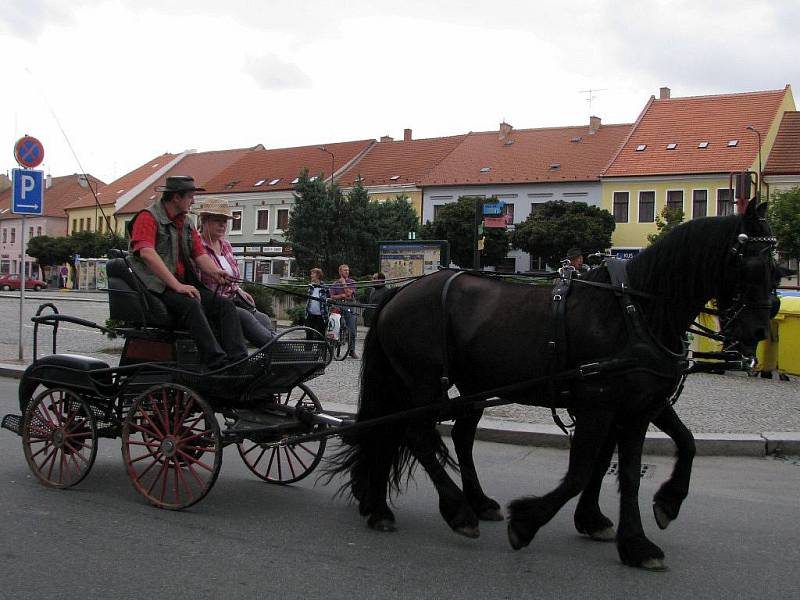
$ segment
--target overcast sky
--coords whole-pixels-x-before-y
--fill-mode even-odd
[[[797,0],[661,0],[619,0],[538,2],[531,0],[408,0],[389,2],[378,0],[3,0],[0,15],[0,54],[3,58],[3,89],[0,102],[0,173],[13,168],[13,142],[26,132],[41,139],[47,158],[42,168],[55,176],[77,172],[80,167],[57,123],[58,119],[84,170],[108,182],[165,151],[225,149],[263,144],[270,148],[392,136],[401,138],[404,127],[412,127],[415,139],[495,129],[503,118],[517,128],[588,124],[587,89],[595,89],[591,110],[606,123],[633,122],[651,94],[665,84],[677,96],[773,89],[800,82],[800,11]]]

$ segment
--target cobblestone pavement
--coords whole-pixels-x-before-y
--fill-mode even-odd
[[[677,412],[692,431],[710,433],[758,433],[772,431],[800,431],[800,377],[792,377],[789,382],[748,377],[740,373],[730,373],[725,375],[695,374],[688,378],[683,393],[676,406]],[[361,360],[349,359],[331,363],[324,375],[309,382],[309,386],[316,392],[323,404],[330,403],[356,405],[358,397],[358,382]],[[31,360],[32,326],[29,320],[45,297],[55,299],[60,312],[103,324],[108,315],[108,303],[85,300],[102,300],[102,294],[90,294],[82,301],[69,301],[55,293],[35,296],[26,302],[23,338],[26,347],[24,365]],[[101,333],[74,325],[65,325],[59,328],[59,352],[89,354],[116,365],[122,344],[120,340],[110,340]],[[16,362],[18,350],[19,299],[8,298],[0,294],[0,320],[5,326],[0,329],[0,362]],[[550,410],[534,407],[508,405],[486,410],[486,415],[494,418],[533,423],[552,424]],[[50,329],[44,327],[40,333],[40,352],[50,352]],[[360,355],[365,330],[360,329],[357,350]]]

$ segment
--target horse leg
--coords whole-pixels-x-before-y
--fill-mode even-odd
[[[609,409],[585,410],[578,416],[569,456],[569,465],[566,475],[557,488],[542,497],[526,497],[514,500],[509,505],[509,514],[508,535],[511,546],[516,550],[526,546],[530,543],[540,527],[549,522],[568,500],[579,494],[588,484],[592,477],[599,452],[608,438],[613,414]]]
[[[668,406],[653,420],[653,424],[664,432],[675,442],[677,449],[677,458],[670,478],[665,481],[654,496],[653,509],[656,521],[660,529],[664,529],[678,516],[682,503],[688,495],[693,459],[696,452],[695,442],[692,434],[677,415],[672,406]]]
[[[480,520],[493,521],[503,521],[503,515],[499,504],[484,493],[478,477],[473,458],[473,448],[477,426],[483,412],[482,410],[475,410],[469,415],[457,418],[451,431],[451,435],[458,460],[461,473],[463,492],[469,504]]]
[[[619,429],[618,439],[619,457],[618,477],[620,494],[620,519],[617,536],[617,547],[620,558],[624,564],[651,570],[666,570],[663,551],[645,536],[642,525],[638,502],[638,494],[641,476],[641,459],[644,440],[649,421],[629,422]]]
[[[388,490],[390,474],[393,458],[396,451],[396,443],[383,441],[375,443],[374,453],[370,458],[371,462],[368,475],[365,479],[364,489],[359,490],[353,489],[353,494],[359,502],[359,514],[368,517],[367,524],[370,528],[384,532],[391,532],[396,531],[394,514],[388,505]],[[394,437],[389,434],[388,438]]]
[[[593,541],[613,542],[616,534],[613,522],[601,512],[599,505],[599,496],[604,478],[608,470],[616,444],[616,438],[613,431],[609,431],[607,438],[598,455],[594,471],[588,484],[580,496],[574,515],[574,523],[578,533],[588,535]]]
[[[443,454],[446,450],[440,436],[435,428],[435,423],[421,422],[411,423],[408,430],[407,437],[411,451],[429,476],[434,485],[439,496],[439,509],[442,516],[454,532],[470,538],[476,538],[480,535],[478,518],[462,492],[448,474],[445,469],[446,462]]]

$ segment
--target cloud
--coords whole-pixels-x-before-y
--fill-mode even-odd
[[[269,90],[286,90],[310,88],[312,83],[311,78],[296,65],[272,53],[256,56],[245,57],[244,72],[251,76],[262,89]]]

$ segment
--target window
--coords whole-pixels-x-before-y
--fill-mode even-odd
[[[79,231],[84,231],[84,218],[80,218],[79,221]]]
[[[31,227],[29,227],[29,233],[28,238],[29,240],[33,238],[34,236],[34,229],[31,225]]]
[[[667,193],[667,207],[673,209],[678,209],[683,211],[683,190],[668,190]]]
[[[439,213],[441,209],[444,205],[434,205],[433,208],[434,209],[433,216],[433,221],[437,220]]]
[[[2,231],[2,243],[7,243],[7,237],[8,231],[5,227]]]
[[[738,144],[738,139],[734,139],[729,141],[728,140],[727,146],[730,147],[736,147]]]
[[[242,210],[232,210],[233,217],[239,217],[231,219],[230,232],[233,233],[241,233],[242,229]]]
[[[544,202],[532,202],[531,205],[531,214],[534,214],[541,210],[544,205]]]
[[[75,233],[77,230],[77,219],[74,218],[72,222],[72,233]]]
[[[87,231],[91,231],[91,218],[87,218],[86,221],[86,229]]]
[[[731,190],[728,188],[717,189],[717,216],[724,216],[734,214],[733,203],[731,200]]]
[[[12,227],[10,230],[10,243],[15,243],[15,239],[16,235],[15,228]]]
[[[641,152],[645,150],[647,146],[645,145],[647,144],[638,144],[636,148],[636,152]]]
[[[669,143],[666,145],[666,149],[669,150],[675,150],[677,147],[677,143]]]
[[[698,218],[707,216],[707,203],[708,191],[703,189],[704,190],[693,190],[693,201],[692,218]]]
[[[641,223],[653,223],[655,219],[655,191],[641,191],[639,194],[639,198],[638,221]]]
[[[698,145],[697,147],[700,149],[704,149],[708,148],[709,144],[709,142],[707,141],[701,141]]]
[[[283,209],[277,209],[277,229],[284,231],[288,228],[289,215],[289,211],[288,207]]]
[[[99,233],[103,233],[104,220],[102,218],[98,220],[98,231]]]
[[[267,231],[269,228],[269,209],[259,209],[257,212],[257,222],[256,231]]]
[[[628,223],[629,199],[629,192],[613,192],[613,210],[614,218],[616,223]]]

